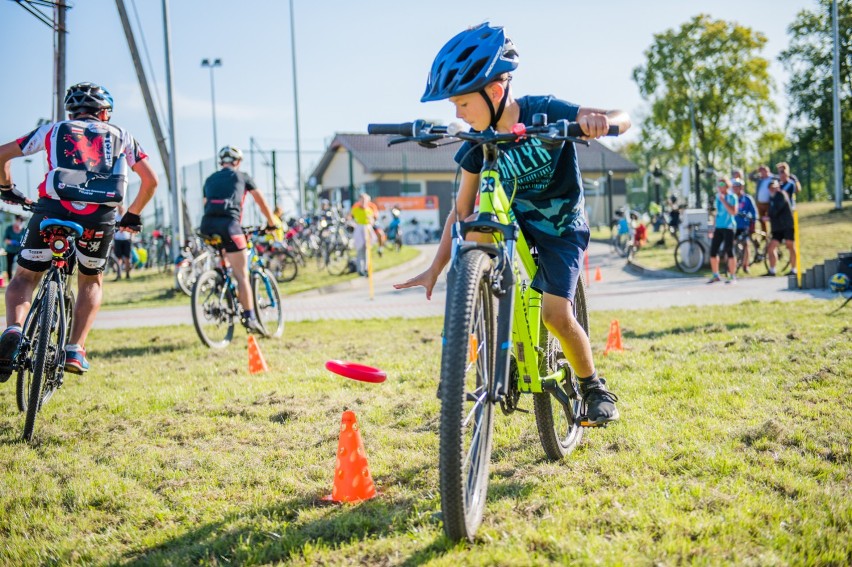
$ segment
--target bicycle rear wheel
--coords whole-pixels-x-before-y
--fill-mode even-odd
[[[281,302],[279,288],[275,279],[267,270],[260,271],[252,269],[251,276],[251,281],[253,293],[254,310],[263,330],[263,337],[280,337],[284,330],[284,324],[283,307]]]
[[[453,540],[472,539],[481,521],[486,500],[489,461],[491,453],[494,409],[493,396],[496,343],[496,315],[490,286],[491,258],[480,250],[470,250],[458,258],[451,272],[447,298],[444,331],[445,345],[442,353],[440,387],[441,407],[439,471],[444,531]]]
[[[223,274],[218,270],[209,270],[201,275],[196,281],[192,291],[192,312],[194,326],[202,342],[210,348],[223,348],[229,344],[233,338],[236,314],[235,308],[236,300],[232,296],[231,290],[226,286]]]
[[[296,259],[289,251],[277,251],[269,258],[268,265],[269,271],[274,274],[277,282],[289,282],[294,280],[298,274],[298,264]]]
[[[687,239],[679,242],[675,250],[675,260],[676,264],[680,270],[686,273],[695,273],[704,265],[705,257],[705,252],[703,246],[696,240],[691,240]]]
[[[36,416],[40,409],[46,395],[53,392],[46,387],[56,369],[59,338],[58,294],[58,284],[54,281],[48,281],[41,300],[38,327],[35,337],[34,353],[32,359],[32,378],[30,382],[23,438],[26,442],[31,440],[34,430]]]
[[[326,268],[329,274],[335,276],[339,276],[347,273],[352,256],[348,247],[337,246],[328,251]]]
[[[788,251],[786,247],[783,243],[779,243],[775,250],[777,255],[776,272],[779,273],[785,272],[790,266],[790,260]],[[770,267],[769,253],[765,253],[763,259],[766,270],[769,271]]]
[[[561,385],[570,400],[568,406],[564,405],[552,394],[547,392],[533,394],[534,410],[540,441],[548,459],[559,460],[574,450],[583,437],[583,429],[581,425],[582,399],[579,393],[578,378],[575,371],[568,365],[559,340],[541,323],[540,346],[543,351],[540,363],[540,371],[542,375],[552,374],[564,365],[567,370],[566,379]],[[588,336],[589,332],[589,320],[582,276],[578,281],[573,304],[573,315]]]

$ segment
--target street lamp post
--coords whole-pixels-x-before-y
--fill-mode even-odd
[[[213,136],[214,148],[214,170],[216,166],[216,161],[219,149],[217,137],[216,115],[215,104],[215,91],[213,69],[222,65],[221,59],[208,59],[206,58],[201,61],[202,68],[210,68],[210,74],[211,101],[212,111]]]

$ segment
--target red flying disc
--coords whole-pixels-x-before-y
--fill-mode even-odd
[[[386,373],[377,368],[344,361],[334,360],[328,360],[325,365],[326,369],[341,376],[355,380],[372,383],[380,383],[386,381]]]

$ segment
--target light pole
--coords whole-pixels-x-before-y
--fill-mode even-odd
[[[214,68],[222,66],[221,58],[209,59],[206,58],[201,61],[201,67],[210,69],[210,76],[211,98],[213,131],[214,153],[214,171],[216,167],[216,161],[219,149],[217,137],[215,102],[215,96],[214,77],[213,72]]]

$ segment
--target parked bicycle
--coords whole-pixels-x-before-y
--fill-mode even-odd
[[[458,125],[440,126],[419,121],[402,124],[370,124],[368,133],[399,135],[388,143],[417,142],[429,148],[444,139],[467,140],[483,148],[484,161],[481,172],[478,217],[472,221],[455,220],[452,230],[452,261],[448,276],[439,395],[441,400],[439,472],[444,531],[451,539],[472,539],[481,521],[486,501],[495,405],[507,414],[519,411],[520,394],[531,394],[540,442],[548,459],[561,459],[575,448],[583,436],[582,422],[585,410],[575,373],[566,360],[557,339],[544,326],[541,319],[541,294],[529,286],[537,270],[537,257],[517,225],[498,174],[499,142],[533,136],[547,142],[586,142],[576,138],[583,134],[577,124],[562,120],[548,125],[546,115],[536,114],[530,127],[518,123],[511,133],[463,131]],[[579,279],[573,304],[575,317],[588,335],[589,326],[583,279]],[[464,240],[469,231],[493,235],[494,244],[482,244]]]
[[[175,266],[175,287],[191,297],[194,283],[201,274],[213,268],[216,260],[216,251],[205,243],[201,235],[197,234],[188,239],[187,245],[181,251],[181,255]]]
[[[223,348],[230,344],[234,334],[235,321],[239,320],[248,331],[247,321],[242,317],[242,310],[238,298],[238,287],[231,268],[226,261],[220,238],[205,238],[205,242],[214,248],[219,259],[219,265],[203,273],[197,278],[192,291],[192,313],[194,326],[202,342],[211,348]],[[249,281],[253,294],[253,307],[260,325],[262,337],[280,337],[284,330],[284,320],[279,288],[275,278],[266,268],[262,258],[256,254],[251,239],[247,237],[247,245],[249,252]],[[249,237],[264,232],[261,228],[244,228],[243,232]]]
[[[40,283],[22,328],[22,339],[17,356],[13,362],[13,373],[17,371],[16,396],[18,409],[26,414],[23,435],[23,440],[32,441],[37,414],[63,383],[65,363],[65,348],[70,331],[75,302],[74,292],[67,285],[68,279],[76,270],[75,240],[83,235],[83,227],[77,223],[53,218],[46,218],[38,226],[48,244],[52,255],[51,264]]]
[[[688,228],[689,232],[687,237],[679,241],[675,249],[674,255],[676,264],[679,269],[686,273],[695,273],[703,267],[707,258],[707,251],[704,243],[699,235],[699,229],[703,226],[698,223],[689,223]]]

